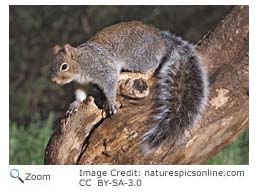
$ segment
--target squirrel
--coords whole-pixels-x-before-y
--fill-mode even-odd
[[[182,133],[187,129],[194,126],[204,112],[208,99],[208,79],[200,58],[193,45],[187,42],[167,31],[162,31],[152,26],[136,21],[119,23],[105,28],[98,32],[86,42],[76,47],[66,44],[63,49],[57,44],[53,49],[54,58],[51,67],[51,80],[62,85],[74,81],[83,84],[93,83],[97,85],[103,92],[106,98],[106,109],[110,116],[117,112],[117,108],[115,100],[119,73],[123,71],[146,73],[154,70],[158,78],[156,86],[157,92],[157,96],[154,98],[155,102],[153,120],[153,126],[142,136],[143,152],[150,152],[158,147],[165,142],[170,143],[176,139]],[[68,113],[72,113],[77,111],[79,104],[85,100],[87,95],[81,88],[76,91],[76,100],[70,106]]]

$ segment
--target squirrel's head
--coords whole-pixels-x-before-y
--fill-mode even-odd
[[[77,48],[73,47],[66,43],[63,50],[59,45],[54,46],[53,51],[53,52],[54,57],[51,65],[51,80],[56,83],[61,85],[66,84],[70,82],[75,79],[78,74],[78,70],[79,65],[76,61],[76,54]]]

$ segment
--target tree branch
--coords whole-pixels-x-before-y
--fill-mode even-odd
[[[92,97],[89,97],[86,103],[82,105],[77,113],[67,118],[62,119],[60,127],[55,130],[47,146],[45,154],[45,163],[48,164],[199,164],[205,162],[234,141],[248,126],[248,54],[248,34],[249,30],[248,25],[248,6],[238,6],[233,8],[229,14],[222,20],[215,30],[209,33],[198,45],[198,50],[203,59],[209,75],[210,83],[210,96],[209,105],[205,114],[202,120],[196,127],[186,131],[183,137],[182,137],[169,147],[165,146],[158,149],[153,155],[145,156],[141,153],[140,137],[149,129],[150,125],[151,113],[153,110],[153,96],[156,79],[148,74],[150,78],[147,85],[144,78],[149,78],[138,74],[125,73],[125,81],[120,81],[120,91],[121,95],[117,96],[117,100],[121,105],[121,109],[111,118],[105,118],[102,114],[102,110],[95,105]]]

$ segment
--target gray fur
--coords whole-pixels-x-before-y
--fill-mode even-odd
[[[79,47],[78,52],[78,63],[80,63],[80,69],[76,81],[81,84],[92,83],[97,85],[101,88],[105,95],[107,104],[111,114],[116,113],[115,100],[118,81],[118,76],[120,72],[121,68],[120,63],[116,62],[115,57],[108,53],[104,48],[100,48],[92,44],[88,43],[83,45],[83,47]],[[105,67],[108,65],[108,68]]]
[[[115,101],[118,75],[122,69],[134,72],[140,72],[144,73],[162,66],[157,73],[159,79],[157,85],[158,95],[155,99],[156,102],[152,128],[143,136],[142,140],[144,153],[150,152],[165,142],[172,143],[182,135],[187,128],[194,126],[194,123],[201,117],[206,105],[208,97],[208,83],[206,74],[201,66],[201,62],[195,50],[194,46],[168,32],[163,31],[158,33],[144,33],[143,38],[134,36],[134,42],[124,36],[121,42],[111,42],[114,46],[103,46],[93,41],[90,41],[78,47],[81,53],[79,60],[81,71],[80,77],[86,77],[99,86],[105,94],[109,107],[113,112],[115,109]],[[165,47],[159,47],[161,41]],[[130,44],[129,49],[125,49]]]
[[[124,40],[122,44],[118,44],[112,53],[106,48],[100,45],[92,43],[84,44],[81,48],[80,64],[89,60],[91,62],[81,66],[80,72],[86,73],[80,76],[84,77],[91,76],[93,83],[98,84],[105,94],[108,102],[112,109],[115,100],[118,77],[121,69],[132,71],[143,72],[143,73],[161,66],[157,74],[159,79],[157,85],[157,89],[159,94],[155,99],[156,101],[153,126],[143,137],[142,142],[144,145],[144,152],[149,152],[157,147],[166,141],[173,142],[188,128],[193,126],[195,122],[199,119],[205,107],[208,96],[208,83],[206,74],[202,68],[200,60],[196,53],[194,46],[193,46],[180,38],[173,35],[168,32],[160,32],[159,36],[156,34],[153,39],[153,34],[148,38],[152,40],[148,42],[147,37],[139,43],[135,42],[131,45],[133,49],[128,49],[127,52],[119,52],[119,50],[124,50]],[[166,52],[153,50],[159,42],[156,41],[163,41],[166,46]],[[108,68],[104,67],[108,64]],[[162,53],[162,57],[157,57],[161,55]]]
[[[97,84],[104,93],[106,98],[106,102],[110,115],[116,113],[115,100],[118,81],[118,76],[121,70],[144,73],[155,70],[159,79],[157,83],[157,94],[156,94],[153,120],[152,127],[145,134],[142,139],[143,148],[145,153],[151,152],[162,144],[167,143],[171,144],[199,119],[204,111],[208,98],[208,83],[207,76],[201,64],[201,61],[195,50],[194,46],[168,32],[162,31],[139,22],[128,22],[114,25],[106,28],[99,32],[87,42],[77,47],[75,56],[72,60],[71,68],[75,71],[68,72],[73,79],[81,84],[92,83]],[[59,65],[64,57],[63,53],[57,55],[54,63],[52,69],[53,74],[58,71]]]
[[[149,153],[164,143],[173,144],[184,132],[188,128],[193,127],[196,122],[201,116],[205,109],[208,99],[208,82],[206,74],[204,70],[193,46],[179,38],[167,32],[163,32],[161,33],[169,49],[169,53],[166,57],[158,74],[159,79],[157,83],[157,88],[159,95],[154,99],[156,100],[153,125],[143,137],[142,142],[144,145],[143,150],[145,153]]]

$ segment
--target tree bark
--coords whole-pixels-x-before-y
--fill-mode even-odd
[[[200,164],[205,162],[233,142],[244,130],[248,128],[249,114],[248,106],[249,104],[248,97],[249,93],[248,82],[248,39],[249,30],[248,23],[249,19],[248,14],[249,9],[248,6],[236,6],[231,11],[218,25],[212,32],[208,33],[198,45],[198,50],[204,61],[204,64],[208,72],[210,83],[210,96],[207,110],[199,124],[193,128],[188,129],[180,139],[168,147],[167,145],[161,147],[153,154],[146,156],[142,154],[140,141],[141,137],[149,128],[152,115],[154,101],[152,99],[155,92],[155,86],[156,79],[154,76],[149,79],[147,85],[141,75],[130,73],[125,73],[124,81],[119,82],[121,95],[117,96],[117,100],[122,106],[112,118],[105,118],[101,110],[96,106],[92,97],[88,98],[87,102],[82,105],[77,113],[69,117],[62,119],[59,127],[54,132],[46,148],[45,155],[45,163],[48,164]],[[139,96],[139,93],[144,94]]]

